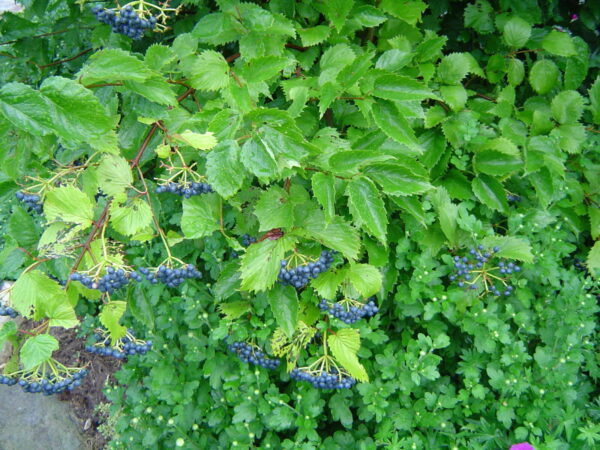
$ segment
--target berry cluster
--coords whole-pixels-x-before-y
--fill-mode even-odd
[[[278,278],[281,283],[291,285],[299,289],[307,285],[311,278],[315,278],[330,267],[333,261],[333,252],[324,249],[317,261],[311,262],[297,266],[291,269],[287,269],[288,265],[288,260],[281,260],[281,269]]]
[[[234,342],[228,345],[229,351],[235,353],[241,361],[262,367],[268,369],[276,369],[280,364],[280,360],[268,358],[263,351],[244,342]]]
[[[118,11],[114,9],[106,9],[100,5],[96,5],[91,9],[98,21],[111,26],[113,32],[122,34],[136,40],[141,39],[146,29],[154,29],[157,23],[156,17],[151,16],[147,19],[141,18],[129,4]]]
[[[171,182],[165,185],[161,185],[156,188],[156,193],[172,193],[186,198],[190,198],[191,196],[205,194],[209,193],[214,192],[212,188],[209,184],[201,182],[192,182],[187,185]]]
[[[501,248],[495,247],[490,251],[486,251],[484,246],[480,245],[475,249],[470,249],[471,258],[455,256],[453,257],[455,274],[449,276],[450,281],[456,281],[458,286],[466,289],[475,290],[478,288],[477,281],[483,282],[484,290],[497,296],[502,295],[509,296],[513,290],[513,286],[509,285],[507,276],[521,271],[521,267],[511,261],[498,259],[495,267],[492,263],[492,259],[496,260],[494,256]]]
[[[372,298],[365,304],[356,301],[342,302],[335,302],[331,306],[327,299],[321,299],[319,306],[322,312],[327,312],[328,314],[341,320],[347,324],[352,324],[365,317],[373,317],[379,310]]]
[[[247,234],[245,234],[241,236],[241,244],[243,247],[247,247],[257,241],[257,239]]]
[[[89,289],[94,289],[111,294],[116,290],[127,285],[130,277],[140,282],[141,278],[137,273],[128,274],[122,269],[116,269],[112,267],[107,267],[106,274],[96,281],[85,274],[76,272],[70,275],[70,279],[74,281],[78,281]]]
[[[9,316],[12,318],[16,318],[18,315],[17,311],[15,311],[12,307],[6,306],[4,306],[0,304],[0,316]]]
[[[522,197],[518,195],[510,194],[507,195],[507,200],[510,202],[517,202],[521,201]]]
[[[41,214],[43,210],[42,205],[40,202],[40,196],[36,194],[27,194],[19,190],[15,195],[18,200],[22,202],[31,210],[39,214]]]
[[[172,269],[162,265],[160,265],[155,273],[151,272],[148,268],[140,268],[139,271],[145,276],[147,280],[153,284],[155,284],[159,281],[169,287],[175,288],[181,284],[187,279],[200,278],[201,274],[191,263],[182,268]]]
[[[147,353],[152,347],[153,343],[152,341],[141,341],[135,338],[129,330],[128,335],[127,335],[119,340],[114,346],[111,346],[111,341],[108,336],[97,333],[94,336],[96,343],[92,345],[88,345],[85,347],[85,351],[103,356],[111,356],[117,359],[125,359],[126,357],[138,354],[143,355]]]
[[[24,378],[18,379],[14,377],[0,375],[0,384],[11,386],[17,384],[22,387],[23,391],[29,393],[42,393],[47,396],[73,390],[81,385],[83,380],[88,373],[88,370],[84,368],[59,379],[59,378],[52,373],[47,373],[39,380],[34,378],[30,380]]]
[[[352,387],[356,384],[356,380],[350,376],[343,376],[338,373],[336,369],[332,369],[332,373],[324,372],[320,372],[316,374],[300,369],[294,368],[290,373],[291,378],[301,381],[306,381],[312,384],[314,388],[323,389],[347,389]]]

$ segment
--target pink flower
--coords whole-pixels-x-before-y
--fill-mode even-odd
[[[524,443],[520,443],[512,445],[509,450],[535,450],[533,446],[530,444],[526,442],[522,442]]]
[[[577,18],[579,18],[577,14],[572,14],[571,17],[571,21],[575,21],[579,19]]]

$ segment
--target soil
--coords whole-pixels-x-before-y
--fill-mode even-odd
[[[116,383],[112,375],[121,368],[122,362],[113,358],[98,356],[84,351],[85,339],[77,337],[75,329],[57,329],[53,334],[60,342],[60,349],[53,354],[54,358],[67,366],[87,367],[89,372],[80,387],[71,392],[67,392],[57,395],[61,401],[68,402],[71,409],[73,418],[78,422],[87,450],[97,450],[105,448],[107,440],[97,429],[107,419],[96,411],[96,406],[107,401],[102,391],[106,385],[108,379],[112,383]]]

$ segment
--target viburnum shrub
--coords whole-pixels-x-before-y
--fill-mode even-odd
[[[28,317],[24,330],[9,321],[0,331],[0,345],[9,340],[15,349],[0,382],[51,393],[76,387],[87,369],[66,367],[51,357],[59,345],[51,330],[81,326],[89,353],[128,361],[106,393],[114,407],[113,448],[407,448],[506,448],[525,440],[537,448],[594,448],[600,445],[597,334],[600,256],[600,85],[598,46],[599,3],[550,1],[284,0],[241,2],[230,0],[159,3],[65,2],[29,2],[23,14],[5,13],[0,20],[0,134],[0,192],[5,205],[0,276],[16,281],[4,291],[3,315]]]

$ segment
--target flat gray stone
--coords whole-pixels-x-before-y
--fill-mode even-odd
[[[83,443],[83,438],[80,433],[77,425],[71,418],[68,404],[60,401],[56,397],[25,393],[17,386],[8,386],[0,385],[0,449],[5,450],[82,450],[86,448]]]

